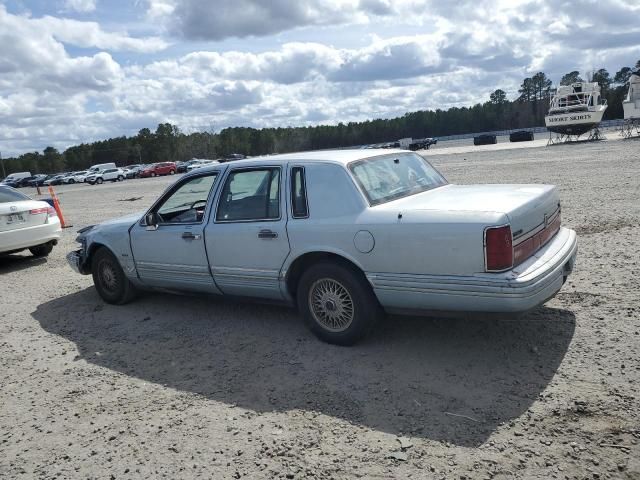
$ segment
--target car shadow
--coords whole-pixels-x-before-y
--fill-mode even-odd
[[[574,334],[575,318],[571,311],[543,307],[517,320],[430,319],[409,317],[388,317],[364,342],[349,348],[323,344],[308,332],[294,311],[283,307],[232,302],[205,298],[150,294],[126,306],[104,305],[92,287],[39,305],[32,315],[46,331],[63,337],[75,343],[81,360],[148,381],[259,412],[295,410],[315,411],[373,429],[396,434],[412,435],[464,446],[478,446],[498,427],[526,411],[550,382],[564,356]]]
[[[48,258],[44,257],[35,257],[27,253],[26,255],[22,254],[18,254],[0,255],[0,275],[2,274],[14,272],[29,268],[46,263]]]

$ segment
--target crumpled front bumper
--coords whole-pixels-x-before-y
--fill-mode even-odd
[[[77,273],[85,275],[89,273],[85,271],[84,266],[84,258],[82,249],[75,251],[69,252],[66,256],[67,261],[72,269]]]

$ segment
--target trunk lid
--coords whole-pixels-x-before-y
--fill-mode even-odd
[[[518,239],[526,237],[528,233],[543,227],[548,219],[552,218],[560,206],[559,194],[556,187],[552,185],[526,184],[486,185],[454,185],[450,184],[439,188],[383,204],[381,207],[400,211],[423,210],[436,210],[458,212],[496,212],[505,214],[509,218],[514,239],[514,244],[518,244]]]
[[[4,202],[0,203],[0,232],[2,232],[24,228],[45,224],[48,219],[47,209],[51,206],[45,202],[33,200],[20,200],[22,201]]]

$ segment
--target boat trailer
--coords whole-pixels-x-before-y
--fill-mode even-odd
[[[600,130],[597,126],[589,131],[588,138],[580,139],[580,137],[585,134],[575,135],[559,133],[549,132],[549,138],[547,146],[578,142],[586,142],[606,140],[606,136]]]
[[[620,130],[620,135],[625,139],[636,137],[640,137],[640,118],[629,118],[624,120]]]

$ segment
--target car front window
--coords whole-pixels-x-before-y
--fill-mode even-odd
[[[167,197],[157,210],[161,223],[193,223],[202,221],[209,194],[217,176],[217,172],[204,176],[195,177],[182,184],[173,192]]]
[[[410,152],[365,159],[350,163],[348,167],[356,181],[372,206],[388,202],[400,198],[426,191],[447,184],[443,176],[424,159],[416,154]]]

